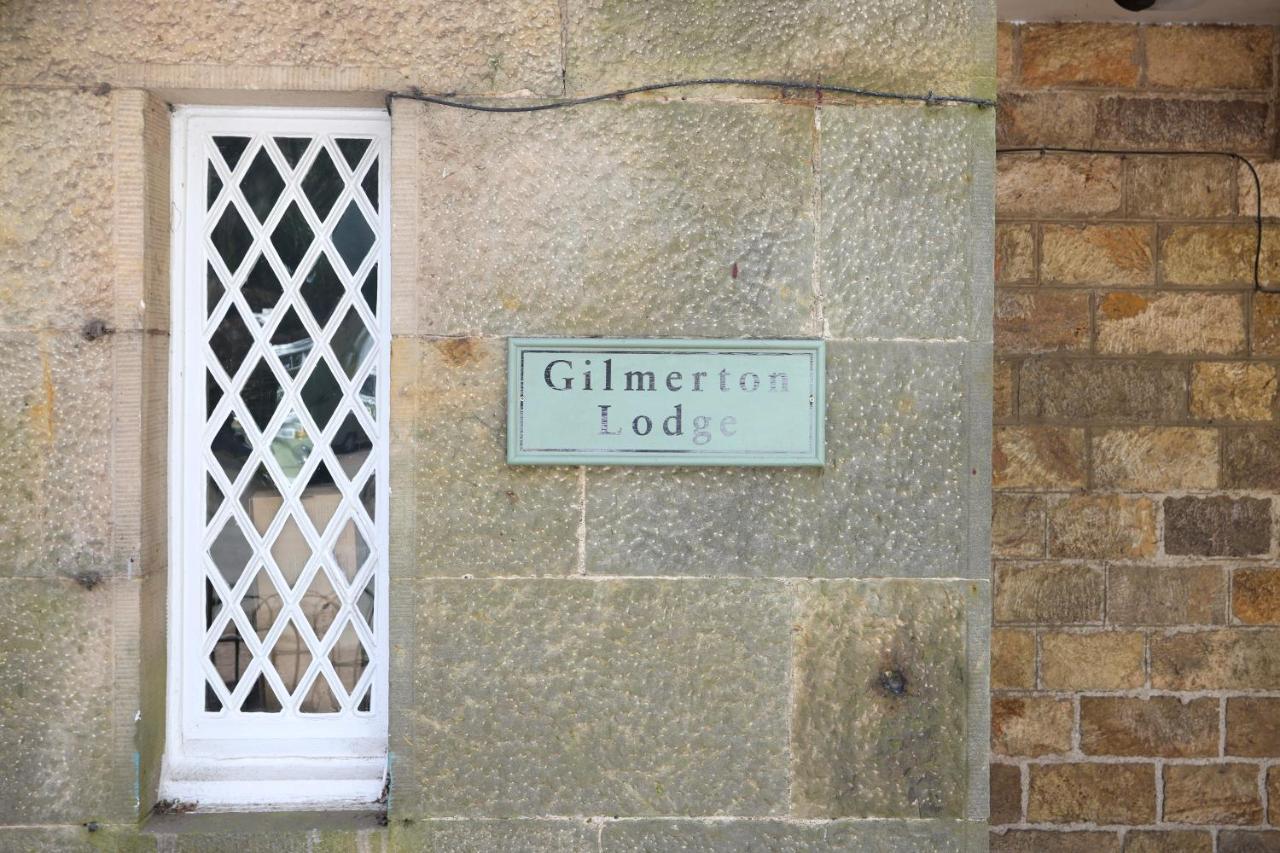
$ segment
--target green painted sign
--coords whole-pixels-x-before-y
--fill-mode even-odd
[[[511,338],[509,345],[508,389],[508,460],[509,464],[615,465],[820,466],[824,463],[824,342],[819,340],[577,339]]]

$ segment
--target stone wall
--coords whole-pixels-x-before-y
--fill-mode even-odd
[[[305,3],[17,2],[0,15],[0,639],[0,850],[743,850],[965,851],[986,849],[988,696],[993,110],[833,98],[758,88],[710,87],[521,116],[463,113],[401,100],[392,104],[392,772],[385,823],[344,816],[151,816],[163,743],[165,630],[169,103],[382,105],[387,91],[412,87],[518,100],[702,75],[766,76],[988,97],[994,95],[994,11],[987,0],[911,0],[629,4],[608,0],[344,4],[342,15]],[[819,470],[510,468],[504,463],[504,337],[511,335],[822,337],[828,338],[828,464]]]
[[[1248,171],[1228,157],[1050,154],[1001,154],[997,180],[996,424],[993,461],[995,588],[992,676],[992,849],[1003,851],[1280,851],[1280,727],[1280,570],[1276,570],[1280,432],[1276,430],[1280,296],[1253,291],[1253,186]],[[1260,164],[1268,219],[1261,268],[1263,287],[1280,287],[1280,165],[1269,161],[1275,143],[1277,38],[1270,28],[1001,25],[998,144],[1133,149],[1205,149],[1241,152]]]

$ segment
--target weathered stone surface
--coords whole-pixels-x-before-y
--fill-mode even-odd
[[[1254,355],[1271,356],[1280,355],[1280,294],[1266,293],[1255,293],[1253,297],[1251,350]]]
[[[1120,853],[1119,837],[1116,833],[1096,832],[1061,832],[1037,830],[1013,830],[1002,834],[992,833],[990,840],[990,853]]]
[[[1109,293],[1100,299],[1097,312],[1097,349],[1099,353],[1116,355],[1135,354],[1201,354],[1220,355],[1243,354],[1246,347],[1245,312],[1241,297],[1224,294],[1184,293],[1141,294],[1136,293]]]
[[[993,378],[993,400],[992,405],[993,417],[999,419],[1013,417],[1015,410],[1015,381],[1016,367],[1012,362],[1002,359],[997,359],[994,365]]]
[[[1180,419],[1183,415],[1187,394],[1185,372],[1181,366],[1137,361],[1100,361],[1083,359],[1055,360],[1029,360],[1022,365],[1019,395],[1019,413],[1022,418],[1032,420],[1090,420],[1129,423],[1160,423]]]
[[[1164,820],[1175,823],[1248,825],[1262,822],[1263,809],[1259,784],[1259,768],[1253,764],[1220,764],[1216,765],[1167,765],[1164,769]]]
[[[1125,840],[1124,853],[1213,853],[1213,838],[1209,833],[1186,830],[1162,831],[1139,830],[1126,833]]]
[[[1218,754],[1219,728],[1219,704],[1216,698],[1186,700],[1173,697],[1155,697],[1148,699],[1085,696],[1080,699],[1080,747],[1084,754],[1106,756],[1212,757]]]
[[[974,141],[990,138],[990,112],[951,110],[923,112],[913,107],[828,108],[820,114],[819,186],[822,207],[818,254],[823,316],[832,337],[991,339],[990,302],[990,244],[978,239],[974,223],[990,216],[991,151]]]
[[[1241,287],[1253,284],[1256,232],[1252,225],[1203,224],[1162,226],[1160,234],[1160,264],[1163,281],[1168,284],[1208,287]],[[1264,230],[1264,241],[1259,270],[1261,284],[1267,284],[1280,280],[1280,254],[1275,251],[1280,241]]]
[[[1190,410],[1192,417],[1217,421],[1272,420],[1274,412],[1277,382],[1275,365],[1243,362],[1204,362],[1193,365],[1191,379]]]
[[[1280,624],[1280,570],[1268,569],[1237,569],[1233,574],[1231,589],[1232,593],[1232,613],[1235,619],[1246,624]]]
[[[531,819],[492,820],[473,819],[469,820],[416,820],[408,824],[397,822],[391,824],[389,836],[391,853],[489,853],[493,851],[541,851],[545,853],[596,853],[599,828],[583,821]]]
[[[994,615],[997,622],[1016,623],[1083,624],[1102,621],[1105,587],[1105,580],[1102,568],[1075,564],[1045,563],[1021,564],[997,564],[995,571],[996,582]]]
[[[1093,139],[1096,118],[1098,97],[1092,93],[1063,90],[1032,92],[1001,92],[997,109],[997,145],[1004,147],[1037,146],[1087,147]],[[1001,161],[1009,158],[1000,156]]]
[[[1267,770],[1266,786],[1268,805],[1268,821],[1274,825],[1280,822],[1280,785],[1280,768],[1273,766]]]
[[[1098,217],[1120,212],[1122,204],[1123,162],[1119,157],[1101,155],[1050,154],[1022,153],[1001,155],[997,161],[996,208],[1001,217],[1057,218],[1062,217]]]
[[[965,645],[968,584],[896,581],[822,581],[800,586],[795,665],[796,687],[791,739],[793,812],[802,817],[923,817],[958,816],[964,814],[967,767],[964,739],[967,688]]]
[[[786,809],[790,600],[784,585],[773,581],[441,580],[420,582],[412,665],[412,699],[405,707],[412,754],[400,753],[394,809],[400,816],[590,814],[774,814]]]
[[[1235,212],[1232,175],[1236,168],[1235,161],[1227,157],[1209,156],[1204,157],[1184,156],[1144,156],[1129,158],[1126,163],[1129,184],[1128,209],[1129,215],[1162,219],[1183,218],[1210,218],[1230,216]]]
[[[0,656],[0,680],[8,686],[0,697],[0,746],[0,821],[14,824],[75,823],[118,816],[112,812],[129,793],[112,791],[111,718],[112,673],[110,612],[112,593],[109,583],[90,591],[72,581],[45,579],[0,579],[0,635],[5,637],[4,654]]]
[[[1085,23],[1069,24],[1029,24],[1022,30],[1022,58],[1021,79],[1024,84],[1032,86],[1097,86],[1115,88],[1134,87],[1139,75],[1137,41],[1139,30],[1132,26]]]
[[[380,826],[376,813],[324,812],[223,813],[188,814],[149,818],[142,833],[134,826],[112,828],[116,846],[102,845],[121,853],[161,851],[177,853],[227,853],[250,850],[265,853],[356,853],[369,850],[385,850],[390,831]]]
[[[1048,539],[1050,556],[1066,558],[1134,559],[1153,556],[1156,550],[1155,505],[1149,498],[1103,494],[1074,496],[1058,502],[1050,509]]]
[[[1098,108],[1095,141],[1101,145],[1120,147],[1126,146],[1180,150],[1193,149],[1214,149],[1249,151],[1266,150],[1267,103],[1261,100],[1208,100],[1184,98],[1155,98],[1118,95],[1101,98]]]
[[[873,850],[885,853],[961,853],[970,849],[965,840],[974,832],[974,825],[956,821],[834,821],[817,824],[771,820],[702,822],[678,819],[664,820],[636,820],[606,823],[601,834],[601,852],[616,853],[679,851],[683,853],[840,853]]]
[[[85,828],[77,826],[48,827],[0,828],[0,853],[98,853],[103,850],[114,851],[118,849],[113,839],[109,840],[99,835],[89,833]],[[131,853],[136,848],[126,847]],[[144,847],[138,846],[139,853]]]
[[[1229,830],[1219,833],[1218,853],[1280,853],[1280,831],[1268,830],[1261,831],[1241,830]]]
[[[1040,278],[1043,284],[1056,285],[1128,287],[1148,286],[1154,283],[1153,244],[1153,229],[1146,225],[1101,225],[1045,224],[1042,231]]]
[[[1069,490],[1083,488],[1085,483],[1085,445],[1083,429],[1039,426],[1017,427],[996,427],[993,436],[993,486],[998,489],[1022,489]]]
[[[1141,687],[1144,681],[1143,667],[1144,639],[1142,634],[1131,632],[1064,633],[1045,633],[1041,639],[1041,687],[1053,690],[1115,690]]]
[[[510,334],[776,336],[813,334],[814,173],[811,162],[814,130],[813,111],[796,106],[766,104],[628,102],[600,104],[589,110],[562,110],[515,116],[435,109],[422,112],[419,149],[421,204],[418,215],[420,327],[426,334]]]
[[[1090,341],[1090,317],[1089,294],[1080,292],[1020,291],[1003,291],[997,294],[995,306],[995,347],[1003,354],[1031,354],[1088,350]]]
[[[78,330],[91,318],[110,320],[113,260],[112,251],[112,215],[111,98],[87,93],[0,88],[0,329],[62,328]]]
[[[1280,754],[1280,699],[1261,697],[1228,697],[1226,708],[1226,754],[1234,756],[1270,758]]]
[[[1014,24],[1000,21],[997,25],[996,42],[996,54],[997,86],[1002,89],[1014,83],[1014,45],[1016,28]]]
[[[1262,214],[1266,217],[1280,217],[1280,160],[1261,162],[1251,159],[1262,187]],[[1253,216],[1257,210],[1257,192],[1252,172],[1243,164],[1237,164],[1238,208],[1239,213],[1244,216]]]
[[[1038,766],[1032,765],[1027,818],[1030,822],[1059,823],[1094,822],[1098,824],[1141,824],[1154,822],[1155,816],[1155,775],[1152,764],[1104,764],[1082,763]]]
[[[1190,566],[1186,567],[1129,565],[1115,565],[1108,568],[1106,612],[1108,623],[1122,625],[1222,624],[1225,620],[1225,577],[1222,569],[1215,566]]]
[[[1011,756],[1040,756],[1071,751],[1074,710],[1070,700],[1047,697],[1017,697],[997,697],[992,700],[992,727],[991,746],[994,753]]]
[[[501,340],[462,338],[425,341],[397,339],[395,357],[413,363],[417,378],[398,389],[398,404],[413,407],[417,423],[407,442],[414,478],[414,521],[405,532],[414,542],[413,564],[407,568],[418,576],[571,574],[577,567],[581,501],[579,476],[570,468],[506,466],[506,348]]]
[[[1219,629],[1151,637],[1151,684],[1155,689],[1188,690],[1280,689],[1280,661],[1275,653],[1280,637],[1280,632],[1272,630],[1245,631]]]
[[[991,661],[991,685],[993,690],[1006,689],[1031,689],[1035,687],[1036,651],[1036,640],[1033,632],[1009,629],[997,629],[992,632]]]
[[[1044,498],[1036,495],[1006,494],[995,494],[993,498],[992,551],[995,557],[1042,557],[1045,552],[1046,515]]]
[[[785,3],[755,2],[724,7],[714,3],[691,5],[670,0],[636,5],[615,0],[590,0],[568,6],[567,84],[571,95],[674,79],[718,76],[821,81],[825,83],[955,93],[995,93],[994,7],[957,2],[921,15],[910,0],[890,0],[872,9],[853,0],[793,0]]]
[[[1092,460],[1095,488],[1128,491],[1171,491],[1212,489],[1218,485],[1218,435],[1216,430],[1174,427],[1140,427],[1131,429],[1113,429],[1093,433]]]
[[[827,351],[827,462],[823,469],[588,469],[586,567],[591,574],[692,574],[842,576],[875,575],[955,576],[968,573],[965,497],[968,481],[989,479],[988,447],[967,447],[966,375],[972,368],[963,345],[831,342]]]
[[[1223,477],[1223,487],[1237,489],[1259,489],[1274,490],[1280,487],[1280,430],[1272,426],[1224,430],[1223,453],[1224,464]]]
[[[1017,766],[1004,764],[992,764],[990,768],[990,823],[994,826],[1021,822],[1022,817],[1021,769]]]
[[[1199,497],[1166,498],[1164,502],[1164,548],[1168,555],[1224,556],[1247,556],[1269,553],[1271,546],[1271,502],[1268,498]]]
[[[1033,282],[1035,277],[1035,247],[1034,226],[1030,224],[996,224],[995,270],[995,279],[1000,284],[1024,284]]]
[[[0,576],[70,576],[84,572],[111,573],[110,552],[111,499],[109,415],[111,411],[112,347],[120,344],[108,337],[89,343],[77,333],[47,334],[0,332],[0,375],[6,378],[0,390]]]
[[[1266,27],[1206,26],[1147,27],[1144,31],[1147,66],[1147,83],[1151,86],[1183,90],[1206,89],[1267,90],[1272,84],[1272,31]]]

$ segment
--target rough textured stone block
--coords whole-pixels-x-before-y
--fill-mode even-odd
[[[5,757],[0,773],[0,822],[26,824],[61,822],[73,824],[119,816],[111,812],[128,793],[112,791],[111,697],[112,693],[111,582],[90,590],[70,581],[43,579],[0,579],[0,636],[5,637],[5,652],[0,657],[0,680],[8,686],[0,697],[0,751]]]
[[[1018,697],[997,697],[992,700],[992,723],[991,746],[994,753],[1012,756],[1040,756],[1071,751],[1074,722],[1074,711],[1072,701],[1050,697]]]
[[[473,819],[469,820],[419,820],[407,824],[396,822],[390,826],[390,850],[394,853],[489,853],[496,851],[538,851],[542,853],[597,853],[598,827],[582,821],[531,819],[494,820]]]
[[[1258,766],[1253,764],[1222,764],[1218,765],[1167,765],[1164,769],[1164,820],[1175,823],[1248,825],[1261,822],[1263,815]]]
[[[992,632],[991,661],[991,689],[1031,689],[1035,687],[1036,653],[1036,640],[1034,632],[1008,629],[997,629]]]
[[[993,498],[992,551],[996,557],[1039,557],[1044,555],[1046,522],[1045,502],[1043,497],[1032,495],[1008,494],[995,494]]]
[[[989,139],[991,114],[960,110],[923,112],[913,107],[894,106],[856,109],[838,108],[821,111],[819,173],[821,208],[818,269],[824,321],[833,337],[922,338],[960,338],[990,341],[990,247],[977,238],[973,223],[990,216],[991,153],[980,141]]]
[[[1153,229],[1146,225],[1102,225],[1046,224],[1042,231],[1041,262],[1040,276],[1042,283],[1053,285],[1132,287],[1154,284],[1153,243]]]
[[[1237,569],[1233,574],[1231,589],[1232,593],[1232,613],[1235,619],[1246,624],[1280,624],[1280,571],[1272,569]]]
[[[1043,563],[999,564],[995,567],[995,601],[994,614],[997,622],[1014,623],[1077,624],[1094,623],[1102,621],[1105,590],[1104,572],[1100,568],[1075,564]]]
[[[1223,484],[1225,488],[1274,490],[1280,487],[1280,430],[1273,427],[1255,427],[1242,429],[1224,430],[1223,451]]]
[[[970,573],[968,554],[966,489],[989,478],[989,446],[976,447],[977,429],[968,417],[966,376],[972,368],[963,345],[833,342],[827,349],[827,461],[823,469],[592,469],[588,470],[586,564],[588,572],[607,574],[756,574],[821,576],[880,575],[955,576]]]
[[[996,42],[996,55],[997,83],[999,88],[1003,89],[1014,83],[1014,42],[1016,38],[1016,25],[1000,21],[997,25]]]
[[[994,364],[992,409],[994,417],[998,419],[1013,417],[1016,408],[1015,404],[1016,368],[1014,364],[1008,360],[998,359]]]
[[[633,820],[605,824],[601,834],[601,850],[605,853],[664,853],[669,850],[687,853],[847,853],[872,850],[888,853],[959,853],[973,849],[966,844],[975,826],[957,821],[835,821],[818,824],[771,820],[702,822],[675,818],[666,820]]]
[[[79,330],[89,319],[111,320],[113,274],[111,98],[87,93],[7,88],[0,92],[0,225],[0,329],[61,328]]]
[[[968,774],[964,741],[967,687],[965,642],[968,584],[901,581],[824,581],[800,586],[795,665],[796,686],[791,737],[793,812],[802,817],[935,817],[963,815]]]
[[[1194,699],[1186,702],[1174,697],[1155,697],[1148,699],[1085,696],[1080,698],[1080,748],[1085,754],[1104,756],[1212,757],[1218,754],[1219,728],[1219,703],[1216,698]]]
[[[910,0],[888,0],[872,9],[853,0],[791,0],[785,3],[741,2],[728,7],[713,3],[693,5],[666,0],[638,5],[620,0],[589,0],[568,6],[566,77],[570,93],[592,92],[673,79],[721,76],[822,81],[826,83],[954,93],[984,92],[993,95],[995,72],[994,8],[988,4],[956,3],[937,8],[924,16]]]
[[[1063,90],[1048,92],[1001,92],[997,109],[997,144],[1002,147],[1037,146],[1087,147],[1093,138],[1097,109],[1097,96],[1091,93]]]
[[[1141,633],[1119,632],[1096,632],[1092,633],[1046,633],[1041,638],[1041,687],[1053,690],[1115,690],[1142,687],[1144,680],[1144,637]]]
[[[581,500],[579,475],[570,468],[507,466],[506,461],[506,347],[501,340],[464,338],[427,341],[397,340],[397,356],[416,362],[417,378],[400,391],[399,405],[411,406],[416,413],[416,425],[407,442],[414,479],[414,521],[406,533],[413,541],[413,563],[406,570],[420,576],[569,574],[577,569]]]
[[[1277,383],[1275,365],[1240,362],[1205,362],[1193,365],[1191,378],[1190,411],[1192,417],[1214,421],[1272,420],[1274,413]]]
[[[1259,162],[1253,159],[1253,165],[1258,174],[1258,179],[1262,186],[1262,214],[1268,218],[1280,217],[1280,160],[1273,160],[1269,162]],[[1237,164],[1238,210],[1242,216],[1253,216],[1257,210],[1257,197],[1256,186],[1252,174],[1244,164]]]
[[[1280,767],[1273,766],[1267,770],[1266,786],[1268,805],[1268,821],[1274,825],[1280,822],[1280,785]]]
[[[1253,284],[1256,233],[1252,225],[1163,225],[1159,238],[1161,276],[1166,284],[1212,287],[1239,287]],[[1275,245],[1264,230],[1264,243],[1259,272],[1263,285],[1280,277],[1280,262],[1270,248]]]
[[[995,347],[1003,354],[1031,354],[1088,350],[1090,342],[1090,301],[1088,293],[1067,292],[1023,291],[1002,291],[997,295],[995,305]]]
[[[0,828],[0,853],[98,853],[103,850],[114,851],[120,848],[113,839],[107,840],[101,835],[89,833],[85,828],[77,826]],[[131,846],[124,848],[131,852],[136,848]],[[137,849],[140,853],[145,848],[140,845]]]
[[[994,826],[1021,822],[1022,817],[1021,769],[1016,765],[992,764],[990,768],[990,824]]]
[[[1155,505],[1150,499],[1123,495],[1081,495],[1062,500],[1050,509],[1048,539],[1050,556],[1066,558],[1133,559],[1153,556],[1156,550]]]
[[[1226,708],[1226,754],[1233,756],[1268,758],[1280,755],[1280,699],[1257,697],[1228,697]]]
[[[1022,33],[1022,58],[1021,81],[1028,86],[1097,86],[1113,88],[1134,87],[1138,80],[1137,47],[1138,27],[1089,23],[1069,24],[1056,23],[1024,26]]]
[[[1216,430],[1172,427],[1140,427],[1132,429],[1114,429],[1094,433],[1092,443],[1092,461],[1095,488],[1128,491],[1172,491],[1212,489],[1218,485],[1218,435]]]
[[[1106,611],[1108,623],[1122,625],[1152,625],[1219,624],[1225,621],[1225,594],[1226,580],[1222,569],[1215,566],[1165,567],[1135,565],[1113,565],[1108,568],[1107,599]]]
[[[1128,213],[1133,216],[1163,219],[1180,218],[1210,218],[1230,216],[1235,212],[1232,175],[1236,168],[1236,162],[1228,157],[1212,156],[1201,157],[1185,156],[1170,157],[1145,156],[1129,158],[1126,163],[1129,184]],[[1167,28],[1151,28],[1149,32]]]
[[[996,224],[995,270],[995,279],[1000,284],[1025,284],[1033,282],[1035,277],[1035,245],[1034,226],[1030,224]]]
[[[1271,503],[1270,499],[1218,497],[1201,497],[1166,498],[1164,502],[1164,548],[1168,555],[1224,556],[1249,556],[1269,553],[1271,546]]]
[[[1180,419],[1186,407],[1186,376],[1182,366],[1136,361],[1032,360],[1022,364],[1019,393],[1019,413],[1022,418],[1036,420],[1091,420],[1133,423],[1160,423]]]
[[[562,110],[515,116],[434,109],[423,112],[420,135],[421,205],[418,215],[420,325],[427,334],[490,334],[777,336],[813,334],[814,171],[811,163],[814,129],[813,111],[796,106],[765,104],[627,102],[600,104],[589,110]]]
[[[1098,824],[1140,824],[1153,822],[1155,818],[1155,775],[1152,764],[1103,764],[1081,763],[1038,766],[1031,766],[1028,812],[1029,822],[1060,823],[1094,822]]]
[[[1280,853],[1280,831],[1268,830],[1261,831],[1239,830],[1229,830],[1219,833],[1218,853]]]
[[[1201,354],[1220,355],[1243,354],[1246,348],[1245,315],[1243,302],[1239,296],[1221,294],[1185,293],[1140,294],[1136,293],[1109,293],[1100,299],[1097,312],[1097,351],[1102,354]]]
[[[1245,100],[1212,100],[1118,96],[1103,97],[1099,103],[1095,135],[1098,144],[1119,147],[1127,146],[1181,150],[1190,149],[1212,149],[1257,151],[1265,148],[1268,107],[1265,101]]]
[[[586,814],[770,814],[786,810],[790,599],[784,585],[773,581],[444,580],[420,582],[412,666],[412,696],[405,708],[412,754],[400,754],[394,812],[403,816]]]
[[[1187,830],[1161,831],[1139,830],[1126,833],[1125,840],[1124,853],[1213,853],[1213,837],[1207,832],[1199,832]]]
[[[1083,488],[1085,483],[1085,445],[1083,429],[1038,426],[1020,427],[996,427],[993,436],[993,486],[998,489],[1021,489],[1066,490]]]
[[[1251,351],[1254,355],[1269,356],[1280,355],[1280,294],[1262,293],[1255,293],[1253,298]]]
[[[1120,853],[1119,836],[1115,833],[1085,831],[1081,832],[1063,832],[1036,830],[1012,830],[1002,834],[992,833],[990,840],[990,853]]]
[[[1119,212],[1122,204],[1123,162],[1119,157],[1099,155],[1052,154],[1023,153],[1002,155],[997,159],[996,208],[1001,217],[1057,218],[1062,217],[1100,217]],[[1001,111],[1006,108],[1002,97]]]
[[[1272,31],[1265,27],[1205,26],[1173,26],[1169,27],[1151,27],[1144,30],[1148,85],[1181,90],[1206,89],[1267,90],[1272,85]]]
[[[1182,633],[1151,637],[1151,687],[1158,689],[1183,690],[1280,690],[1280,660],[1275,653],[1280,637],[1280,632],[1273,630],[1242,631],[1226,629]]]

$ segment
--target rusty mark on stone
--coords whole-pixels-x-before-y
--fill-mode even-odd
[[[887,694],[894,696],[900,696],[906,694],[908,687],[907,678],[900,668],[895,667],[883,670],[879,673],[878,684],[881,690]]]
[[[481,349],[478,339],[470,337],[454,338],[434,342],[434,345],[448,363],[454,366],[463,366],[478,360],[481,355]]]
[[[41,383],[42,399],[32,404],[26,413],[33,431],[40,433],[47,442],[52,442],[54,434],[54,414],[55,392],[49,355],[45,347],[41,346],[39,351],[40,355],[42,375]]]
[[[1150,305],[1149,300],[1142,295],[1131,293],[1112,293],[1104,297],[1100,306],[1102,312],[1109,319],[1128,319],[1139,315]]]
[[[731,264],[730,271],[731,278],[735,280],[739,277],[739,268],[736,261]]]

